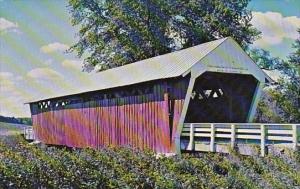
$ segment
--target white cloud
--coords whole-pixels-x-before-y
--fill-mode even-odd
[[[62,52],[66,51],[68,48],[69,50],[69,46],[68,45],[57,42],[53,42],[55,43],[52,43],[45,45],[40,48],[41,51],[45,53],[49,53],[57,51]]]
[[[9,72],[0,72],[0,79],[8,79],[13,77],[13,74]]]
[[[16,23],[14,23],[2,17],[0,19],[0,32],[9,32],[7,31],[17,32],[18,24]]]
[[[260,12],[253,12],[253,18],[251,22],[258,30],[262,32],[262,38],[254,42],[254,46],[264,47],[281,43],[284,38],[287,38],[295,40],[299,37],[298,34],[297,30],[300,26],[300,18],[296,17],[297,16],[283,17],[280,13],[276,12],[268,12],[264,13]]]
[[[16,79],[16,81],[22,81],[24,78],[21,76],[17,76]]]
[[[49,68],[36,68],[32,70],[27,73],[27,76],[30,78],[35,79],[48,80],[52,81],[54,80],[58,80],[63,78],[62,74],[61,74],[58,72]]]
[[[78,60],[71,60],[67,59],[62,62],[62,66],[68,69],[72,69],[81,71],[82,69],[82,61]]]
[[[27,101],[22,92],[20,90],[19,92],[17,87],[14,87],[14,89],[10,91],[1,91],[0,96],[0,115],[9,116],[21,117],[28,116],[30,115],[29,108],[30,107],[24,106],[24,102],[26,102]]]
[[[15,116],[19,117],[24,116],[29,116],[29,108],[26,106],[24,106],[24,102],[28,101],[28,100],[31,96],[32,95],[29,96],[26,90],[22,89],[22,83],[23,85],[25,84],[21,82],[25,79],[22,76],[13,74],[14,73],[8,72],[0,72],[0,115],[11,116]]]
[[[17,77],[19,77],[19,76],[15,77],[13,73],[9,72],[0,72],[0,92],[3,93],[8,92],[13,93],[15,91],[16,87],[15,85],[17,80]]]
[[[0,83],[0,92],[2,93],[6,92],[10,92],[14,91],[15,87],[15,83],[11,80],[7,79],[3,80],[1,78]]]
[[[13,73],[9,72],[0,72],[0,85],[2,81],[7,80],[16,81],[20,81],[24,78],[23,77],[19,75],[17,76],[16,77]]]
[[[49,59],[44,62],[43,63],[43,64],[48,66],[52,64],[53,63],[53,59]]]

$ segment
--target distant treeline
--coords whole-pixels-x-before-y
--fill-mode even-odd
[[[0,114],[0,122],[12,123],[19,124],[32,125],[32,121],[31,118],[21,118],[9,117],[1,116]]]

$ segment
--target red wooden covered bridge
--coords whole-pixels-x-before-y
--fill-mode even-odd
[[[250,122],[253,118],[261,90],[268,78],[260,68],[254,63],[234,40],[229,37],[196,46],[175,52],[155,57],[101,72],[97,76],[98,88],[87,89],[83,91],[76,91],[72,94],[66,94],[62,96],[47,97],[29,102],[32,115],[33,126],[36,139],[47,144],[63,145],[73,147],[87,147],[100,148],[108,146],[130,146],[142,149],[148,148],[161,153],[180,153],[180,141],[184,123],[241,123]]]

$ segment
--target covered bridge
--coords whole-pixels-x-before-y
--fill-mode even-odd
[[[74,147],[87,147],[100,148],[108,146],[130,146],[142,149],[151,149],[156,152],[165,153],[180,152],[180,138],[184,123],[191,123],[220,122],[224,123],[235,122],[243,123],[250,122],[253,118],[262,87],[268,79],[262,70],[255,64],[235,41],[229,37],[210,42],[175,52],[155,57],[101,72],[97,76],[99,87],[74,92],[74,94],[68,94],[40,99],[29,102],[32,115],[33,125],[36,139],[46,144],[63,145]]]

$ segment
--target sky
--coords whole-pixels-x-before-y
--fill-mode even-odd
[[[75,54],[65,52],[70,46],[76,42],[76,33],[78,29],[71,25],[69,11],[68,13],[67,1],[59,0],[0,0],[0,115],[19,117],[29,117],[30,113],[29,106],[23,103],[46,96],[54,96],[57,94],[67,94],[79,89],[88,86],[96,88],[98,81],[92,79],[96,73],[91,73],[81,72],[82,62]],[[293,41],[298,38],[297,28],[300,28],[300,0],[252,0],[248,6],[253,15],[252,24],[262,32],[261,38],[253,43],[252,47],[262,48],[270,51],[272,56],[285,58],[293,51],[292,46]]]

